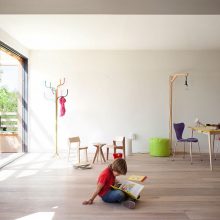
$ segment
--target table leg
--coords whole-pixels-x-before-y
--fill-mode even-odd
[[[96,158],[97,156],[98,158],[99,148],[97,147],[93,161],[93,164],[95,162]]]
[[[106,162],[102,148],[100,148],[101,155],[104,162]]]
[[[101,153],[101,149],[99,144],[98,149],[99,147],[98,160],[100,160],[100,162],[102,162]]]
[[[211,135],[212,134],[208,133],[208,139],[209,145],[209,149],[210,163],[210,169],[213,170],[212,161],[212,148],[211,139]]]

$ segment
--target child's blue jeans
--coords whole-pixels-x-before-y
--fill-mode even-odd
[[[109,190],[103,197],[102,195],[102,199],[104,202],[111,203],[119,203],[125,201],[127,198],[126,194],[120,190]]]

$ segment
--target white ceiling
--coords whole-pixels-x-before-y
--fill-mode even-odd
[[[22,44],[29,49],[120,49],[124,50],[141,49],[164,50],[168,49],[177,50],[185,50],[220,49],[220,15],[0,15],[0,28],[6,32]]]
[[[120,14],[118,15],[125,14],[167,14],[167,15],[174,14],[191,15],[200,14],[214,14],[220,14],[220,0],[61,0],[40,0],[36,1],[26,0],[0,0],[0,14]]]

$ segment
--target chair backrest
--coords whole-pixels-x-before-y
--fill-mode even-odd
[[[177,140],[181,140],[182,139],[182,135],[185,127],[185,124],[183,123],[175,123],[173,124],[176,135]]]
[[[113,145],[116,146],[125,147],[125,137],[121,136],[119,137],[115,137],[113,140]]]
[[[71,137],[70,136],[69,141],[70,145],[72,143],[79,143],[80,146],[80,140],[79,136],[76,137]]]

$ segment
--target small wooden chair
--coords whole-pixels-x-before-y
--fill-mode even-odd
[[[108,161],[109,153],[109,149],[112,148],[114,149],[114,153],[117,153],[115,152],[119,149],[123,150],[123,155],[124,159],[126,159],[125,148],[125,137],[117,137],[113,139],[113,145],[106,145],[107,149],[107,159]]]
[[[88,147],[86,146],[80,146],[80,139],[77,135],[77,137],[71,137],[67,140],[69,140],[69,146],[68,161],[70,156],[71,145],[72,143],[76,143],[77,144],[78,142],[78,152],[79,150],[78,155],[78,160],[80,164],[80,152],[81,150],[85,150],[86,152],[86,160],[88,163],[88,155],[87,151]]]

